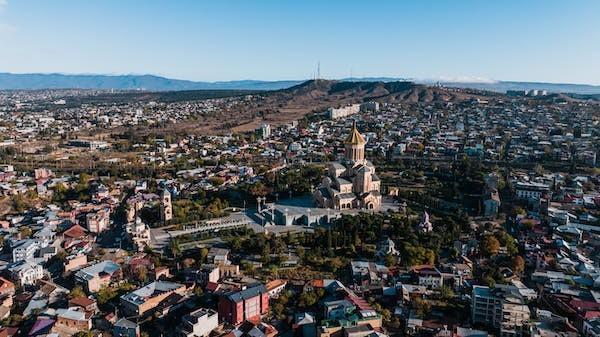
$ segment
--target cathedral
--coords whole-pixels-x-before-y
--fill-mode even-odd
[[[354,121],[351,131],[345,141],[345,159],[341,162],[332,162],[328,169],[328,173],[314,193],[314,198],[318,207],[335,209],[339,210],[352,209],[378,209],[381,205],[380,180],[375,173],[375,168],[372,163],[365,159],[365,148],[366,142],[364,138],[357,128]]]

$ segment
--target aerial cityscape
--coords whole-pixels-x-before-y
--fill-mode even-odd
[[[413,1],[397,2],[155,1],[144,2],[0,0],[0,337],[371,337],[406,336],[455,337],[600,337],[600,98],[600,3],[595,1]]]

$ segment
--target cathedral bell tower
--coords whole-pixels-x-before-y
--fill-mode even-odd
[[[171,194],[167,188],[165,187],[162,192],[160,198],[160,210],[161,220],[164,224],[165,223],[169,221],[173,218],[173,214],[172,205]]]
[[[364,162],[365,156],[365,146],[366,142],[364,138],[358,130],[356,126],[356,121],[353,121],[352,128],[348,136],[345,141],[345,156],[346,160],[355,163],[360,163]]]

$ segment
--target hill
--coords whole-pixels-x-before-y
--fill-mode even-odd
[[[390,82],[350,82],[327,80],[310,80],[286,89],[261,93],[261,99],[252,104],[244,103],[243,109],[239,109],[234,114],[236,121],[233,131],[246,131],[254,129],[264,122],[276,124],[283,123],[298,119],[311,112],[321,112],[329,108],[370,101],[397,103],[432,103],[455,102],[488,97],[486,93],[472,91],[425,86],[406,81]]]

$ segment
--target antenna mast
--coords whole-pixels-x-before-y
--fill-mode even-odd
[[[320,62],[319,60],[317,67],[317,79],[320,79],[321,75],[320,77]]]

